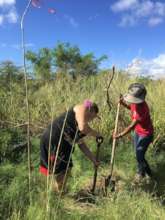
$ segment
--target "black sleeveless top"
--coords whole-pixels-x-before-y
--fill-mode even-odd
[[[58,143],[61,133],[64,133],[62,134],[62,138],[68,142],[72,144],[73,141],[77,142],[77,141],[85,136],[85,135],[81,133],[78,129],[78,125],[75,117],[75,113],[72,107],[68,111],[63,113],[53,121],[52,126],[51,144],[54,145],[55,145]],[[50,138],[51,124],[50,124],[42,136],[49,139]],[[64,127],[64,131],[63,128],[63,126]],[[63,129],[63,132],[62,131]]]

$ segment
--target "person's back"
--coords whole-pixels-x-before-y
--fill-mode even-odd
[[[75,117],[75,113],[73,110],[73,108],[70,108],[69,110],[63,113],[55,119],[52,123],[52,124],[50,123],[48,127],[43,134],[42,138],[47,140],[45,141],[49,141],[51,136],[51,144],[56,144],[58,138],[59,140],[60,136],[61,135],[65,136],[68,135],[72,140],[74,139],[77,128],[77,123]]]
[[[138,123],[136,124],[134,129],[137,133],[138,134],[144,136],[153,134],[153,127],[149,109],[148,105],[145,101],[139,104],[135,104],[135,103],[130,104],[131,116],[132,120],[138,120]]]

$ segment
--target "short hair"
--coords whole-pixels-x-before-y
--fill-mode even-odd
[[[96,103],[92,103],[91,107],[90,108],[90,112],[95,112],[97,114],[99,111],[98,105]]]

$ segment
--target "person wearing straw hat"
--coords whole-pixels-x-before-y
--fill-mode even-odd
[[[130,132],[132,130],[134,130],[134,145],[136,153],[136,158],[138,166],[138,171],[136,175],[135,174],[135,178],[134,183],[139,182],[147,175],[148,177],[152,177],[152,172],[150,167],[146,159],[145,158],[145,154],[148,148],[148,147],[153,140],[153,133],[154,131],[152,123],[150,116],[150,111],[145,99],[147,92],[147,91],[144,85],[140,83],[134,83],[129,86],[128,91],[124,96],[121,96],[120,100],[120,104],[129,109],[131,113],[131,117],[132,121],[131,124],[120,133],[115,135],[116,134],[113,134],[113,138],[120,138],[124,136]]]
[[[53,174],[55,177],[54,191],[63,191],[65,186],[68,175],[73,165],[72,158],[72,154],[74,150],[74,145],[77,143],[79,147],[89,160],[91,160],[96,168],[99,164],[99,161],[97,161],[94,155],[86,145],[82,138],[87,135],[92,136],[96,138],[96,140],[104,140],[100,133],[92,129],[88,124],[91,121],[98,117],[99,110],[97,105],[89,100],[85,100],[82,104],[77,105],[71,108],[66,112],[62,114],[53,121],[44,132],[41,138],[40,148],[41,152],[40,172],[46,176],[49,174]]]

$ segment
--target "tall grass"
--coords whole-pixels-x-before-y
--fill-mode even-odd
[[[38,172],[39,160],[39,136],[51,121],[52,111],[54,118],[69,107],[81,102],[87,98],[91,99],[99,104],[101,121],[95,120],[92,126],[99,130],[104,135],[105,140],[101,150],[101,159],[102,163],[99,169],[99,174],[98,179],[102,179],[102,175],[107,174],[110,160],[111,145],[112,141],[111,136],[114,127],[117,102],[120,93],[126,93],[129,83],[136,82],[144,82],[148,90],[147,101],[149,104],[155,129],[155,137],[159,134],[161,138],[165,133],[165,106],[164,102],[165,96],[165,81],[161,80],[155,81],[129,77],[123,73],[117,73],[111,86],[110,93],[110,97],[113,105],[112,112],[109,111],[106,101],[106,88],[109,77],[109,73],[102,73],[98,75],[86,78],[78,77],[75,81],[67,76],[59,76],[54,80],[50,82],[44,82],[29,81],[29,103],[31,119],[30,126],[32,138],[32,161],[34,169],[32,173],[32,199],[33,203],[29,206],[28,195],[28,174],[26,157],[23,155],[17,164],[7,159],[1,166],[0,177],[1,198],[0,205],[1,211],[0,218],[5,219],[22,220],[26,219],[30,220],[37,219],[39,220],[46,219],[46,182]],[[90,184],[92,180],[94,170],[92,165],[77,148],[73,156],[74,162],[72,177],[69,182],[69,194],[61,199],[59,205],[58,213],[55,214],[59,196],[52,193],[50,201],[49,219],[111,219],[127,219],[148,220],[165,219],[165,212],[163,204],[165,189],[165,178],[163,174],[165,165],[164,158],[165,154],[163,150],[159,155],[154,155],[154,150],[151,145],[147,156],[159,178],[159,182],[157,189],[147,190],[142,188],[134,190],[131,186],[131,181],[136,169],[134,154],[132,147],[132,143],[129,136],[118,142],[115,160],[115,171],[120,180],[123,185],[122,190],[114,193],[110,193],[108,197],[96,196],[96,204],[83,204],[75,202],[73,196],[76,192]],[[1,121],[6,121],[11,123],[5,124],[8,128],[26,122],[25,101],[24,86],[16,83],[12,85],[12,106],[11,103],[11,95],[5,89],[0,88],[1,99],[0,106],[0,116]],[[129,124],[130,120],[129,112],[121,109],[120,120],[119,125],[120,129]],[[86,140],[91,149],[95,152],[96,148],[95,140],[86,138]],[[5,151],[5,147],[8,142],[2,142],[0,147]],[[19,128],[24,132],[23,126]],[[54,105],[54,111],[51,110]],[[5,133],[1,132],[2,136]]]

